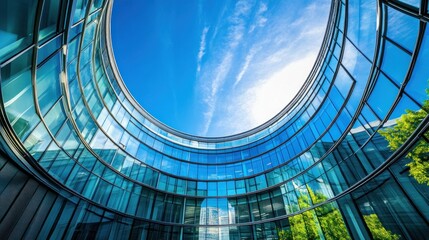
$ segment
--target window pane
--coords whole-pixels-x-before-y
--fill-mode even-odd
[[[37,92],[39,104],[40,109],[43,115],[50,109],[55,102],[61,95],[60,84],[60,76],[62,69],[60,58],[62,56],[58,53],[37,70]]]
[[[15,0],[0,0],[0,5],[0,61],[11,54],[15,53],[31,44],[37,6],[37,1]]]
[[[396,82],[396,83],[401,84],[403,81],[408,69],[410,63],[410,59],[411,59],[410,55],[400,49],[387,40],[384,55],[383,57],[382,70]]]
[[[414,18],[395,9],[388,7],[388,21],[387,36],[407,49],[412,52],[415,44],[418,33],[419,26],[419,22],[417,18]]]
[[[89,0],[78,0],[76,4],[76,5],[74,13],[73,23],[75,23],[82,19],[85,15],[86,8],[88,1]]]
[[[426,91],[429,87],[429,72],[427,66],[428,61],[429,63],[429,29],[426,29],[425,34],[415,66],[410,81],[407,85],[406,90],[407,93],[420,103],[421,103],[428,98]]]
[[[32,53],[31,51],[24,54],[3,68],[1,70],[2,88],[3,100],[8,119],[16,133],[21,139],[25,138],[33,127],[37,124],[38,118],[35,113],[31,77],[31,66],[30,68]]]
[[[57,32],[59,21],[58,23],[61,4],[61,0],[45,0],[43,7],[42,17],[40,23],[39,37],[39,41],[43,40]]]

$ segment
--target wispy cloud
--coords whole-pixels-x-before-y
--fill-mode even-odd
[[[224,21],[220,21],[216,26],[210,26],[219,38],[213,39],[213,33],[207,41],[213,43],[210,47],[210,58],[204,61],[204,68],[201,72],[199,81],[202,86],[202,99],[205,106],[204,123],[200,134],[208,136],[217,136],[241,132],[257,126],[268,120],[283,109],[296,94],[305,80],[313,65],[321,43],[326,23],[320,19],[327,19],[327,11],[322,11],[325,15],[321,14],[319,19],[312,16],[321,9],[329,9],[329,0],[325,0],[315,3],[301,5],[302,12],[297,12],[287,4],[276,5],[276,13],[271,10],[271,6],[261,2],[252,3],[245,1],[237,2],[233,12],[225,13]]]
[[[276,19],[270,15],[270,21],[260,19],[260,24],[266,28],[253,32],[254,41],[248,51],[242,57],[234,79],[234,88],[219,99],[224,105],[218,107],[219,113],[211,120],[212,129],[217,129],[216,132],[209,130],[209,135],[220,135],[236,133],[246,131],[251,127],[255,127],[267,121],[282,110],[298,92],[314,64],[327,23],[311,17],[316,12],[315,4],[310,4],[299,16],[289,12],[293,17],[286,19],[283,14]],[[258,16],[262,16],[267,9],[261,5],[248,31],[255,30],[258,25]],[[329,1],[325,1],[318,7],[329,9]],[[257,34],[262,34],[259,39]]]
[[[217,106],[218,93],[224,84],[226,78],[230,71],[233,60],[235,56],[235,50],[242,40],[246,29],[246,19],[248,16],[252,7],[251,3],[247,1],[238,1],[235,5],[234,11],[228,19],[229,28],[228,26],[225,42],[225,48],[219,49],[219,55],[214,61],[209,64],[208,69],[216,69],[203,77],[204,85],[204,95],[203,100],[207,107],[204,113],[204,125],[201,134],[206,136],[212,123],[213,116]]]
[[[264,15],[264,14],[268,9],[268,7],[266,3],[261,2],[255,16],[255,20],[253,24],[251,25],[249,29],[249,33],[251,33],[258,27],[264,27],[266,23],[268,20]]]
[[[230,51],[223,59],[222,63],[218,66],[216,70],[217,74],[216,74],[214,79],[211,84],[207,86],[205,90],[206,94],[204,100],[207,108],[204,114],[205,121],[203,129],[203,135],[206,135],[211,125],[213,117],[216,107],[219,89],[221,88],[224,82],[226,76],[230,70],[233,55]]]
[[[209,29],[209,27],[204,27],[204,28],[201,35],[200,46],[197,58],[197,72],[200,72],[201,68],[201,62],[203,57],[205,53],[206,45],[206,39],[207,33]]]
[[[315,54],[311,53],[298,60],[286,65],[266,78],[260,79],[254,82],[240,94],[233,95],[229,100],[224,111],[223,117],[212,123],[216,129],[221,129],[225,132],[234,133],[245,131],[249,129],[249,126],[255,127],[267,121],[281,111],[286,105],[297,93],[303,84],[315,61]]]
[[[252,60],[254,56],[257,51],[255,47],[252,47],[248,54],[246,55],[244,64],[243,65],[240,71],[236,77],[236,79],[234,83],[233,87],[237,87],[236,86],[242,79],[248,68],[250,63]]]

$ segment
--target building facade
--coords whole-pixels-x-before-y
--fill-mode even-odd
[[[426,239],[429,227],[429,105],[427,92],[429,76],[429,8],[427,0],[333,0],[325,36],[317,60],[304,85],[296,96],[279,114],[257,128],[232,136],[216,138],[205,138],[177,132],[150,116],[130,95],[121,78],[114,59],[110,37],[111,0],[0,0],[0,79],[1,83],[0,112],[1,129],[0,174],[0,237],[9,239],[316,239]]]

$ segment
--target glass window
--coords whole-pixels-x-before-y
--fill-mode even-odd
[[[28,135],[30,131],[38,122],[38,118],[35,112],[31,76],[31,70],[30,63],[31,65],[32,50],[22,55],[18,58],[1,69],[2,89],[3,100],[7,116],[10,123],[18,136],[23,139]]]
[[[198,168],[198,178],[201,179],[205,180],[208,179],[207,172],[207,165],[199,165]]]
[[[41,41],[52,35],[56,33],[58,28],[59,22],[59,14],[61,9],[62,1],[60,0],[45,0],[44,2],[41,20],[40,19],[39,41]]]
[[[207,182],[198,182],[198,196],[207,196]]]
[[[398,92],[398,90],[385,76],[381,74],[379,77],[375,87],[368,101],[370,105],[375,112],[379,117],[380,119],[384,119],[384,118],[389,110]]]
[[[284,206],[285,204],[283,200],[283,196],[282,196],[280,191],[278,190],[277,190],[272,193],[273,194],[272,201],[273,213],[274,211],[275,216],[282,216],[286,214],[285,208]]]
[[[227,199],[225,198],[219,198],[218,201],[218,208],[219,224],[228,224],[229,222],[228,218],[229,216],[229,208],[230,204],[229,204]]]
[[[193,164],[189,164],[189,171],[188,169],[189,174],[189,178],[197,178],[197,165]]]
[[[342,62],[344,66],[354,79],[357,83],[357,90],[360,91],[364,88],[368,78],[371,68],[371,64],[353,45],[347,40],[345,43],[344,54]],[[338,81],[335,82],[338,84]]]
[[[252,160],[253,170],[254,170],[253,174],[259,173],[263,171],[264,170],[263,168],[262,161],[261,163],[262,159],[260,158],[256,158]]]
[[[89,170],[91,170],[95,164],[96,160],[97,161],[95,157],[86,149],[84,149],[79,157],[79,161],[82,165],[84,167]]]
[[[103,3],[103,0],[94,0],[91,8],[91,11],[95,10],[101,7]]]
[[[235,181],[228,181],[227,184],[227,193],[229,196],[234,195],[236,194]]]
[[[94,21],[90,23],[89,24],[85,29],[84,40],[82,46],[85,47],[93,40],[95,36],[95,32],[97,25],[95,21]],[[88,56],[86,56],[89,62],[90,57],[91,57],[88,49]],[[90,50],[92,50],[92,46],[91,45]]]
[[[397,83],[400,84],[402,83],[406,74],[410,63],[410,59],[411,59],[410,55],[400,49],[389,41],[385,41],[385,49],[382,66],[382,70]]]
[[[188,181],[187,184],[187,193],[185,194],[190,195],[195,195],[196,193],[196,191],[197,185],[195,181]]]
[[[177,186],[176,193],[179,194],[185,194],[186,184],[186,180],[177,179]]]
[[[398,103],[389,118],[392,120],[401,117],[401,116],[409,111],[419,111],[421,108],[407,96],[405,95],[404,94],[401,98],[400,102]]]
[[[414,69],[409,82],[406,87],[406,91],[409,95],[420,103],[423,103],[424,100],[428,99],[428,95],[426,91],[429,87],[429,72],[427,66],[428,61],[429,63],[429,29],[426,29],[425,34],[420,50]]]
[[[85,185],[89,175],[88,171],[78,165],[75,165],[66,183],[66,185],[70,187],[75,190],[75,191],[80,192],[82,191]]]
[[[185,224],[194,224],[194,218],[196,206],[194,205],[196,204],[194,199],[190,199],[186,201],[186,203],[184,221]]]
[[[26,148],[35,159],[38,160],[41,155],[43,154],[51,140],[52,140],[43,124],[41,122],[29,136],[24,143],[25,148]]]
[[[62,151],[61,150],[54,160],[48,171],[54,177],[61,182],[64,183],[67,178],[68,175],[71,171],[75,163],[75,162],[71,160],[69,156],[64,152]]]
[[[267,192],[264,194],[258,196],[259,207],[260,211],[261,219],[268,219],[274,217],[273,212],[271,201]]]
[[[217,185],[216,187],[217,183],[215,182],[208,182],[208,196],[217,196]]]
[[[390,7],[388,9],[388,19],[387,36],[407,49],[411,52],[413,51],[418,33],[419,25],[419,19],[415,18],[397,10]]]
[[[57,50],[61,47],[63,35],[61,34],[57,35],[54,39],[52,39],[42,46],[39,47],[37,54],[37,63],[38,65]]]
[[[67,56],[67,62],[70,63],[71,61],[72,60],[76,58],[78,54],[78,49],[80,41],[80,35],[70,41],[68,45]],[[73,79],[75,74],[70,74],[70,79]],[[75,72],[75,68],[73,70],[72,72]],[[71,72],[70,70],[68,71]]]
[[[217,184],[218,196],[226,196],[227,194],[227,186],[226,182],[218,182]]]
[[[411,239],[425,239],[425,235],[427,235],[427,224],[410,200],[404,193],[402,188],[392,179],[390,174],[385,173],[374,179],[363,187],[360,191],[367,193],[356,202],[367,226],[373,238],[382,238],[399,239],[406,236]],[[376,191],[371,187],[379,185]]]
[[[376,32],[377,12],[377,4],[375,0],[350,0],[348,10],[349,11],[347,35],[358,47],[367,57],[372,58],[374,53],[375,43],[376,38],[375,36]]]
[[[61,94],[60,85],[60,76],[62,72],[61,59],[61,55],[62,54],[58,53],[38,69],[37,74],[37,82],[36,80],[38,100],[40,109],[43,115],[50,109],[55,102],[59,98]]]
[[[164,208],[165,204],[164,200],[165,196],[164,194],[158,194],[156,198],[156,199],[153,210],[152,219],[161,221],[164,215]]]
[[[21,50],[32,43],[32,36],[35,20],[37,5],[38,1],[16,0],[2,0],[0,3],[1,6],[0,11],[0,61],[8,56]]]
[[[76,3],[76,5],[74,13],[73,23],[75,23],[79,21],[84,18],[87,5],[88,1],[89,0],[78,0]]]
[[[413,6],[417,8],[421,7],[420,6],[420,0],[400,0],[400,1]]]
[[[256,196],[251,196],[249,199],[249,204],[251,211],[253,219],[252,217],[253,222],[254,221],[258,221],[261,220],[261,215],[257,199],[256,200]]]

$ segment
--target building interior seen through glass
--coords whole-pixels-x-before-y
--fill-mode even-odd
[[[254,129],[231,136],[207,138],[178,132],[155,119],[138,104],[125,87],[113,55],[110,24],[113,0],[0,0],[0,122],[0,235],[2,239],[427,239],[429,226],[429,67],[429,8],[427,0],[332,0],[324,39],[315,63],[303,86],[289,104],[274,118]]]

